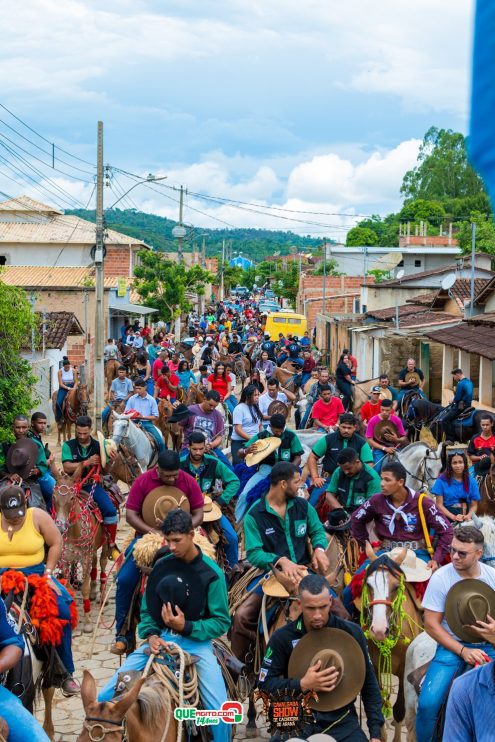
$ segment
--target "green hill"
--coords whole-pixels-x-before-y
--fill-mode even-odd
[[[204,233],[206,242],[206,253],[209,257],[221,254],[223,240],[232,247],[233,252],[242,252],[245,257],[259,261],[279,251],[282,255],[315,249],[322,244],[323,239],[300,235],[287,231],[275,231],[263,229],[209,229],[192,227],[184,243],[184,252],[200,248]],[[116,209],[105,212],[106,226],[143,241],[160,251],[176,251],[178,242],[172,237],[172,229],[178,223],[170,219],[132,209],[123,210]],[[76,209],[64,212],[95,222],[95,210]],[[328,238],[326,242],[333,242]]]

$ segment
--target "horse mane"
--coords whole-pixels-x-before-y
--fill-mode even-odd
[[[382,567],[389,571],[398,580],[403,573],[400,565],[389,557],[387,553],[384,553],[376,558],[375,560],[371,561],[366,570],[366,576],[369,577]]]
[[[163,683],[157,678],[151,678],[142,688],[137,699],[141,721],[146,727],[152,727],[165,718],[165,712],[171,712],[171,697]]]

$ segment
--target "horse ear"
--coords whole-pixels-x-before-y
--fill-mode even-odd
[[[96,701],[96,682],[90,671],[84,669],[83,675],[83,679],[81,685],[81,696],[83,704],[85,710],[88,706]]]
[[[366,540],[365,548],[366,554],[371,563],[372,562],[377,559],[377,555],[376,555],[370,542]]]
[[[136,701],[142,686],[145,681],[145,678],[140,678],[132,687],[132,688],[123,695],[113,706],[113,710],[116,714],[118,718],[123,718],[131,706]]]

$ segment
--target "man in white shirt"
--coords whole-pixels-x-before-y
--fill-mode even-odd
[[[134,349],[139,352],[139,351],[143,349],[144,344],[144,340],[142,336],[138,330],[135,334],[133,344]]]
[[[273,377],[268,380],[267,385],[267,391],[260,396],[259,401],[259,408],[263,416],[263,426],[266,430],[269,424],[270,416],[268,413],[268,409],[271,403],[275,401],[280,401],[286,404],[295,401],[296,398],[294,394],[288,390],[280,391],[280,385],[279,380]]]
[[[446,621],[445,610],[447,595],[452,586],[463,580],[480,580],[495,590],[495,569],[480,562],[483,552],[484,536],[475,526],[464,526],[456,530],[452,541],[451,552],[452,563],[441,567],[434,572],[428,584],[423,600],[425,630],[437,643],[436,653],[429,667],[420,692],[416,721],[417,742],[428,742],[432,739],[439,712],[455,676],[478,664],[485,664],[488,657],[495,661],[495,648],[488,642],[479,641],[468,642],[456,636]]]
[[[157,444],[159,452],[165,450],[164,442],[160,432],[155,425],[159,418],[157,403],[155,399],[147,392],[147,387],[146,382],[142,379],[138,379],[134,384],[134,389],[136,393],[127,400],[125,411],[126,413],[132,410],[139,412],[139,422],[143,428],[152,435]]]

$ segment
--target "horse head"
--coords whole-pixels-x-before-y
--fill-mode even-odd
[[[386,554],[376,555],[368,541],[366,547],[366,553],[370,561],[365,577],[368,600],[363,605],[363,610],[369,611],[371,620],[369,629],[372,638],[376,641],[384,641],[390,633],[393,623],[398,617],[394,615],[394,601],[400,589],[403,589],[403,576],[400,566],[406,556],[407,549],[403,549],[394,561]]]
[[[116,413],[114,409],[112,412],[113,423],[112,430],[112,440],[119,446],[124,439],[128,437],[131,421],[128,415]]]
[[[83,469],[83,461],[71,475],[64,472],[60,472],[55,475],[56,482],[54,486],[52,498],[53,506],[52,517],[59,531],[64,535],[69,529],[71,524],[70,520],[74,502],[76,495],[76,490],[75,486],[76,482],[80,480]]]
[[[88,407],[90,399],[88,388],[86,384],[79,384],[76,390],[76,399],[77,399],[81,415],[88,415]]]

